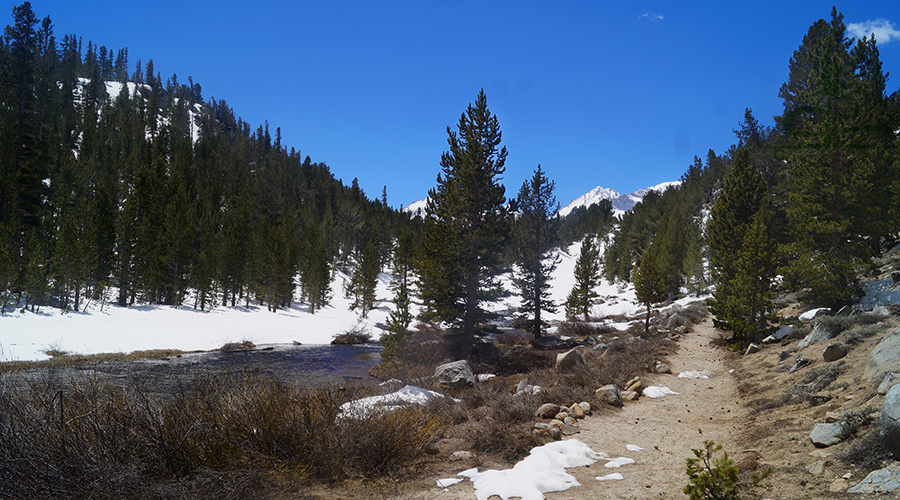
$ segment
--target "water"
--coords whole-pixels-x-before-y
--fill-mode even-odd
[[[91,365],[33,370],[11,374],[12,378],[28,381],[34,381],[60,388],[72,380],[82,377],[98,377],[120,387],[137,382],[151,393],[169,393],[190,384],[191,380],[199,376],[227,374],[234,377],[249,374],[256,376],[273,376],[308,387],[331,386],[366,385],[376,382],[368,376],[369,369],[380,363],[382,346],[378,344],[347,345],[262,345],[248,351],[226,352],[216,351],[186,354],[158,359],[104,362]]]

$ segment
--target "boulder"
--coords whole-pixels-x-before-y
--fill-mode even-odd
[[[537,410],[536,415],[540,418],[548,419],[553,418],[556,414],[560,412],[560,406],[555,404],[549,403],[544,404]]]
[[[665,363],[661,361],[656,361],[655,365],[655,369],[656,373],[663,374],[671,374],[672,372],[670,366]]]
[[[900,462],[893,462],[888,467],[874,471],[867,476],[864,480],[855,486],[846,491],[849,493],[854,493],[875,494],[892,492],[900,487]]]
[[[579,403],[578,404],[586,415],[590,415],[591,413],[592,408],[590,404],[591,403],[585,402],[587,401],[583,401]]]
[[[864,378],[876,380],[881,379],[887,371],[895,370],[900,362],[900,327],[896,327],[887,333],[873,350],[867,359],[863,374]]]
[[[794,325],[783,325],[778,328],[772,336],[773,336],[775,340],[781,340],[791,334],[796,328]]]
[[[544,335],[534,340],[532,345],[534,349],[543,350],[570,349],[580,344],[579,340],[574,338],[564,339],[551,335]]]
[[[474,386],[476,378],[474,373],[466,360],[460,360],[454,362],[443,364],[436,368],[434,376],[441,388],[450,389],[460,389]]]
[[[846,344],[839,342],[833,342],[827,346],[823,353],[823,357],[826,362],[832,362],[840,359],[844,357],[848,354],[849,350]]]
[[[556,362],[556,369],[560,372],[570,372],[575,370],[578,368],[587,366],[585,360],[577,349],[573,349],[571,350],[557,355]]]
[[[575,403],[569,409],[568,414],[573,417],[577,419],[581,419],[585,418],[585,413],[583,409],[579,404]]]
[[[810,435],[810,439],[816,447],[826,447],[831,446],[840,442],[845,438],[845,431],[844,426],[840,423],[822,423],[820,424],[816,424]]]
[[[879,306],[888,306],[894,304],[900,304],[900,290],[896,290],[894,279],[888,279],[886,280],[880,280],[861,283],[865,295],[856,306],[857,309],[863,311],[870,311]]]
[[[745,352],[745,355],[753,354],[759,352],[761,348],[758,344],[754,343],[750,343],[747,348]]]
[[[895,385],[887,392],[882,406],[881,417],[881,436],[882,442],[887,450],[893,454],[895,458],[900,457],[900,385]]]
[[[879,386],[877,390],[878,394],[883,395],[887,394],[891,387],[900,383],[900,373],[894,372],[888,372]]]
[[[595,397],[602,403],[617,407],[622,407],[623,403],[622,399],[616,386],[611,383],[600,388],[595,391]]]

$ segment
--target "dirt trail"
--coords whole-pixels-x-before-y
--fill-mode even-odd
[[[612,458],[627,457],[634,459],[635,463],[616,468],[606,468],[602,460],[588,468],[574,468],[569,470],[583,486],[564,492],[548,494],[548,499],[579,498],[653,499],[664,498],[687,498],[681,491],[687,483],[685,459],[693,456],[691,449],[702,447],[703,442],[710,439],[722,444],[732,457],[739,461],[741,450],[736,442],[745,419],[745,412],[737,395],[737,382],[724,363],[729,352],[709,344],[717,335],[710,317],[679,340],[680,350],[666,360],[672,370],[672,375],[652,374],[641,377],[645,385],[665,386],[680,394],[654,399],[643,397],[638,401],[627,403],[620,412],[589,417],[581,423],[582,432],[574,437],[588,444],[594,451],[608,453]],[[709,379],[679,379],[676,374],[689,370],[713,372]],[[624,480],[598,481],[594,478],[616,472],[622,473]],[[643,452],[626,451],[627,443],[645,448]]]
[[[608,499],[654,499],[688,498],[681,491],[687,483],[685,459],[692,456],[691,448],[701,448],[704,441],[710,439],[722,444],[735,460],[742,458],[737,439],[746,414],[737,395],[737,382],[724,363],[729,352],[709,344],[717,334],[708,318],[680,339],[678,352],[666,359],[673,374],[646,374],[641,378],[645,386],[653,385],[664,386],[680,394],[653,399],[644,397],[635,402],[627,402],[622,409],[588,417],[580,422],[582,433],[570,437],[582,441],[595,451],[607,453],[611,458],[626,457],[634,459],[635,463],[615,468],[605,468],[606,460],[601,460],[589,467],[575,467],[567,470],[582,484],[566,491],[546,494],[549,500],[601,498]],[[401,497],[458,500],[475,498],[472,482],[464,481],[445,490],[431,487],[427,493],[408,491]],[[713,372],[709,379],[679,379],[676,374],[689,370]],[[598,481],[594,478],[618,472],[623,475],[623,480]],[[644,452],[633,452],[626,449],[627,444],[640,446]]]

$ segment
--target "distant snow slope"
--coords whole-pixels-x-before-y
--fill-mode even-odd
[[[599,186],[585,194],[577,198],[559,211],[559,215],[564,217],[570,213],[574,209],[580,207],[588,207],[597,203],[604,199],[609,199],[612,203],[615,214],[619,215],[633,208],[636,204],[640,202],[647,193],[651,191],[663,192],[670,187],[676,186],[680,185],[681,181],[670,181],[646,188],[640,189],[631,193],[625,194],[620,194],[614,189]]]

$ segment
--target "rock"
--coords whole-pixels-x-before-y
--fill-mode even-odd
[[[823,473],[826,466],[831,464],[824,460],[820,460],[806,466],[807,472],[814,475],[819,475]]]
[[[863,374],[864,378],[876,380],[881,379],[887,371],[895,370],[900,362],[900,327],[896,327],[888,332],[868,356]]]
[[[568,416],[563,420],[565,424],[571,426],[578,427],[577,420],[577,419],[571,416]]]
[[[586,362],[580,353],[576,348],[563,353],[558,354],[556,360],[556,369],[560,372],[570,372],[582,367],[586,367]]]
[[[804,367],[808,366],[812,362],[806,358],[798,357],[798,358],[794,365],[789,369],[788,373],[793,373]]]
[[[833,335],[831,331],[818,322],[813,322],[812,331],[803,339],[798,343],[797,348],[802,349],[810,345],[833,338]]]
[[[885,375],[883,380],[879,386],[877,390],[878,394],[883,395],[887,394],[891,387],[900,383],[900,373],[894,372],[889,372],[885,374]]]
[[[456,451],[449,456],[449,461],[467,461],[472,460],[476,457],[472,452],[466,451]]]
[[[872,314],[882,317],[889,317],[891,314],[890,309],[886,306],[880,305],[882,306],[877,306],[872,310]]]
[[[887,450],[893,454],[895,458],[900,457],[900,385],[895,385],[887,392],[882,406],[881,417],[881,436],[882,442]]]
[[[460,389],[474,386],[476,378],[474,372],[465,359],[441,365],[436,368],[434,376],[441,388],[450,389]]]
[[[595,396],[600,403],[604,403],[612,406],[619,407],[623,407],[623,402],[615,385],[609,384],[600,388],[595,391]]]
[[[816,447],[826,447],[831,446],[840,442],[844,439],[845,435],[844,426],[840,423],[823,423],[819,424],[816,424],[810,435],[810,439]]]
[[[564,424],[563,426],[558,429],[562,434],[567,436],[577,434],[581,432],[579,428],[575,426],[569,425]]]
[[[555,420],[561,421],[565,422],[566,418],[570,417],[569,416],[567,412],[563,411],[560,411],[562,412],[556,414],[554,417]]]
[[[775,340],[781,340],[791,334],[796,328],[794,325],[783,325],[778,328],[772,336],[773,336]]]
[[[539,418],[549,419],[554,417],[559,412],[561,407],[558,405],[550,403],[543,404],[537,411],[536,414]]]
[[[655,369],[656,373],[663,374],[670,374],[672,373],[671,369],[668,364],[665,363],[661,361],[656,361],[655,365]]]
[[[860,283],[865,295],[856,306],[856,309],[863,311],[872,311],[875,307],[882,306],[887,306],[900,303],[900,290],[896,290],[894,279],[888,279],[886,280],[871,281]]]
[[[867,494],[882,493],[888,493],[900,488],[900,462],[893,462],[888,467],[871,472],[864,480],[855,486],[846,491],[849,493],[863,493]]]
[[[584,346],[588,347],[590,346],[594,346],[600,343],[600,338],[595,335],[588,335],[581,343],[581,345]]]
[[[838,412],[832,412],[830,411],[825,413],[825,423],[835,423],[840,422],[843,415],[844,414],[842,414]]]
[[[823,357],[826,362],[832,362],[840,359],[844,357],[848,354],[849,350],[846,344],[842,342],[833,342],[827,346],[823,353]]]
[[[807,311],[803,313],[799,316],[799,320],[804,321],[809,321],[817,317],[823,316],[827,316],[831,315],[831,310],[828,308],[818,308]]]
[[[607,343],[602,343],[602,342],[597,344],[592,347],[592,352],[597,352],[606,350],[608,347]]]
[[[581,419],[585,418],[585,413],[583,409],[580,405],[576,403],[571,406],[568,413],[573,417],[577,419]]]
[[[586,415],[590,415],[591,413],[592,408],[590,404],[590,403],[583,401],[579,403],[578,404],[582,409]]]
[[[562,436],[562,431],[558,428],[554,427],[549,430],[551,439],[552,439],[556,441],[560,440]]]
[[[759,345],[754,343],[750,343],[745,352],[745,355],[753,354],[758,352],[760,351],[760,347]]]
[[[627,391],[638,392],[642,391],[644,387],[639,377],[635,377],[628,381],[625,385],[625,390]]]
[[[844,478],[838,478],[833,481],[829,486],[829,491],[835,493],[839,493],[844,491],[848,488],[849,484]]]
[[[627,391],[622,391],[620,394],[621,398],[626,401],[634,401],[638,399],[640,395],[640,393],[635,391],[631,391],[625,390]]]
[[[537,422],[533,424],[533,429],[548,431],[553,427],[550,424],[542,422]]]

